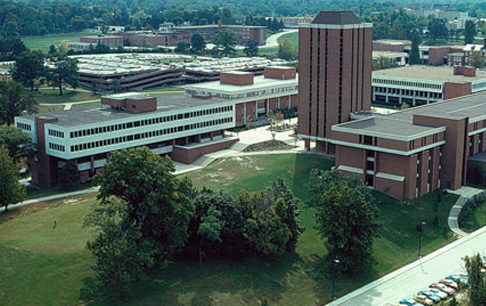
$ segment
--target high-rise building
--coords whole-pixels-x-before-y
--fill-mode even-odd
[[[321,11],[310,24],[304,24],[299,27],[299,120],[298,133],[306,142],[306,147],[310,149],[310,142],[315,140],[317,149],[328,154],[334,154],[334,147],[330,142],[332,125],[346,122],[350,120],[350,114],[370,109],[371,99],[372,38],[372,23],[361,23],[351,11]]]

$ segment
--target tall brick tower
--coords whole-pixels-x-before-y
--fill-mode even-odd
[[[315,140],[317,149],[328,154],[334,154],[334,146],[329,143],[332,125],[349,121],[351,113],[370,109],[371,99],[372,38],[372,23],[361,23],[352,11],[321,11],[310,24],[301,25],[299,29],[299,117],[298,132],[306,142],[306,147],[310,149],[310,141]]]

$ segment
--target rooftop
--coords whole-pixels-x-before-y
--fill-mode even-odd
[[[376,40],[372,42],[377,43],[392,45],[411,45],[411,41],[409,40],[396,40],[386,39],[382,39],[380,40]]]
[[[291,85],[296,86],[298,83],[298,75],[296,75],[296,78],[283,80],[279,79],[266,78],[263,76],[254,76],[254,83],[249,85],[242,85],[222,84],[218,81],[208,82],[185,86],[186,89],[200,90],[229,93],[242,92],[252,91],[256,90],[261,89],[271,88],[275,86],[280,86]]]
[[[337,126],[338,128],[353,129],[362,131],[362,134],[366,134],[366,132],[381,133],[388,135],[395,136],[410,137],[416,134],[437,129],[437,126],[432,126],[413,124],[413,115],[416,114],[444,118],[458,119],[466,117],[470,117],[470,121],[480,117],[486,117],[486,92],[466,96],[448,100],[437,102],[427,105],[412,108],[402,111],[387,115],[374,114],[373,117],[341,124]]]
[[[314,19],[311,23],[314,24],[319,24],[340,25],[359,24],[361,23],[352,11],[321,11]]]
[[[426,66],[413,65],[374,71],[373,70],[372,77],[393,77],[407,79],[436,81],[447,82],[466,83],[478,80],[486,79],[486,71],[476,70],[476,76],[453,75],[453,67],[439,66]]]
[[[209,99],[200,99],[191,97],[191,95],[183,94],[176,94],[172,95],[157,97],[157,110],[150,112],[141,114],[131,113],[124,111],[117,111],[108,106],[100,106],[86,108],[66,110],[67,111],[52,112],[47,115],[51,118],[56,116],[59,120],[54,124],[66,127],[71,127],[115,120],[125,119],[143,116],[147,116],[150,114],[159,114],[182,109],[188,109],[192,107],[216,105],[223,102],[228,102],[228,99],[213,98]],[[32,115],[24,116],[22,117],[33,120],[40,115]],[[142,95],[134,93],[138,96]]]

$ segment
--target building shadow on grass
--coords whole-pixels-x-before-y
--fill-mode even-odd
[[[89,305],[190,305],[196,306],[241,304],[246,305],[257,305],[264,298],[268,299],[271,305],[276,304],[282,299],[282,295],[291,284],[290,274],[302,269],[303,261],[294,251],[280,258],[274,259],[230,260],[216,260],[205,262],[201,267],[198,262],[188,261],[178,262],[153,272],[147,281],[135,286],[130,299],[123,301],[108,299],[102,292],[98,292],[94,289],[92,280],[86,280],[82,290],[81,299]]]

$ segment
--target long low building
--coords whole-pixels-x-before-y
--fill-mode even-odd
[[[265,116],[272,109],[297,107],[297,82],[295,68],[283,67],[267,67],[264,76],[255,77],[250,73],[232,72],[224,73],[220,82],[213,82],[201,87],[189,87],[186,93],[157,97],[136,93],[125,93],[106,96],[101,98],[101,107],[95,107],[16,117],[15,125],[27,133],[38,147],[37,155],[31,160],[32,182],[42,188],[56,185],[58,173],[67,161],[73,161],[77,166],[83,182],[89,180],[91,176],[103,170],[102,166],[109,161],[110,152],[130,147],[147,146],[156,153],[170,155],[173,160],[184,163],[192,163],[203,155],[230,147],[239,139],[225,136],[225,130],[236,126],[249,117],[253,121]]]
[[[393,197],[401,200],[410,199],[423,195],[438,188],[457,189],[466,184],[468,171],[474,168],[473,159],[467,160],[486,150],[484,142],[486,138],[486,93],[480,93],[413,108],[388,115],[369,115],[350,122],[332,126],[332,142],[336,147],[336,168],[347,174],[358,174],[370,188],[389,193]]]
[[[400,105],[405,102],[412,106],[422,105],[434,102],[462,96],[486,90],[486,72],[470,67],[447,67],[419,66],[418,65],[372,71],[372,102],[377,103],[393,105]]]

